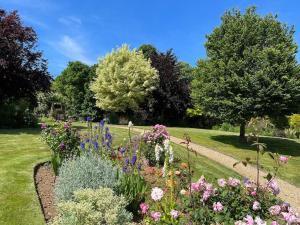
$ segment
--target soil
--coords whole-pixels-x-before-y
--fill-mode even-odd
[[[45,163],[37,166],[34,177],[35,181],[36,190],[39,197],[40,202],[42,210],[44,214],[45,221],[48,222],[52,220],[56,215],[56,210],[54,202],[54,192],[55,176],[52,168],[50,164],[49,163]]]

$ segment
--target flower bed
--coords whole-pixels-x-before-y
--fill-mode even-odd
[[[124,197],[126,204],[121,204],[115,208],[109,209],[115,211],[116,215],[111,219],[105,218],[102,224],[117,224],[120,218],[134,218],[135,223],[146,224],[214,224],[258,225],[269,224],[300,224],[300,216],[287,204],[276,197],[280,191],[275,179],[279,169],[288,162],[289,157],[269,154],[274,160],[275,170],[269,172],[266,183],[262,184],[258,179],[254,182],[246,178],[242,181],[235,178],[220,179],[213,183],[208,182],[203,176],[196,180],[190,167],[190,161],[182,162],[174,157],[173,150],[166,127],[162,125],[155,125],[151,131],[140,135],[133,136],[131,130],[133,125],[130,121],[128,128],[128,140],[124,140],[120,146],[113,146],[113,138],[104,120],[96,125],[87,120],[88,132],[80,134],[80,144],[69,150],[71,154],[64,152],[65,157],[58,169],[59,175],[56,187],[56,201],[58,205],[58,217],[54,219],[54,224],[63,224],[58,221],[69,221],[68,215],[72,215],[72,221],[78,224],[86,224],[90,215],[106,215],[105,207],[93,207],[98,202],[84,201],[79,197],[78,190],[88,190],[89,196],[93,195],[98,196],[103,192],[102,188],[106,188],[105,191],[113,193],[110,198]],[[189,147],[190,139],[186,135],[185,140],[187,159],[194,151]],[[80,204],[90,205],[89,214],[76,213],[76,209],[84,210]],[[262,153],[263,145],[256,134],[254,144],[258,146],[258,154]],[[246,165],[252,161],[246,158],[242,163]],[[50,130],[43,133],[52,134],[51,128]],[[257,161],[258,171],[261,166]],[[67,143],[74,143],[67,140],[63,139]],[[131,222],[127,220],[123,224]],[[95,221],[89,224],[97,224]],[[71,136],[67,136],[74,141]],[[69,204],[68,201],[74,202]]]

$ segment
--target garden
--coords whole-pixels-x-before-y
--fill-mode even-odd
[[[206,36],[205,46],[207,58],[198,60],[196,66],[180,61],[172,50],[161,51],[152,45],[144,44],[133,50],[127,43],[116,48],[99,59],[98,63],[91,66],[79,61],[71,61],[58,76],[52,78],[47,69],[47,62],[43,57],[43,52],[37,50],[37,35],[33,28],[24,25],[17,11],[0,11],[0,49],[0,175],[0,224],[17,225],[23,224],[76,225],[134,225],[270,225],[300,225],[300,175],[300,67],[296,57],[297,47],[294,37],[294,28],[280,22],[277,16],[270,14],[263,16],[257,13],[256,7],[249,7],[243,12],[237,9],[227,10],[221,18],[221,24]]]

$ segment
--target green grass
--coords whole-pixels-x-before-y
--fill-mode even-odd
[[[169,127],[168,130],[171,135],[179,138],[183,138],[183,136],[186,132],[191,138],[193,143],[199,144],[203,146],[208,147],[223,153],[231,156],[239,160],[244,159],[248,157],[255,159],[256,155],[255,147],[252,147],[250,143],[242,143],[239,139],[238,134],[230,132],[203,129],[189,128]],[[279,153],[279,154],[292,156],[288,163],[281,171],[279,175],[281,178],[297,186],[300,186],[300,177],[299,173],[300,169],[300,140],[287,139],[272,137],[262,137],[260,141],[267,144],[268,151],[275,152]],[[273,167],[273,162],[269,156],[265,154],[262,159],[263,167],[268,170]],[[140,127],[148,129],[150,127]]]
[[[39,139],[39,129],[15,129],[13,130],[0,130],[0,203],[0,224],[15,225],[29,224],[32,225],[39,225],[44,224],[44,221],[37,196],[35,190],[33,178],[33,168],[37,163],[49,160],[49,155],[50,153],[48,149]]]

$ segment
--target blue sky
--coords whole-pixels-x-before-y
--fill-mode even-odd
[[[210,33],[214,28],[220,24],[220,18],[224,11],[234,7],[243,10],[248,6],[256,5],[260,14],[274,13],[279,15],[279,20],[290,25],[294,25],[296,30],[295,39],[298,45],[300,44],[300,1],[294,0],[287,1],[281,0],[238,1],[228,0],[213,0],[205,1],[195,0],[191,1],[167,0],[153,0],[149,1],[135,0],[92,0],[0,0],[0,7],[9,10],[18,10],[25,24],[33,27],[39,35],[38,48],[44,52],[44,57],[48,60],[50,73],[55,77],[64,69],[69,61],[79,60],[88,64],[96,63],[99,58],[103,56],[112,49],[125,43],[129,44],[133,49],[144,43],[152,44],[162,51],[172,48],[179,59],[194,65],[199,58],[205,58],[206,54],[204,46],[205,40],[205,35]],[[300,59],[299,53],[296,58]]]

